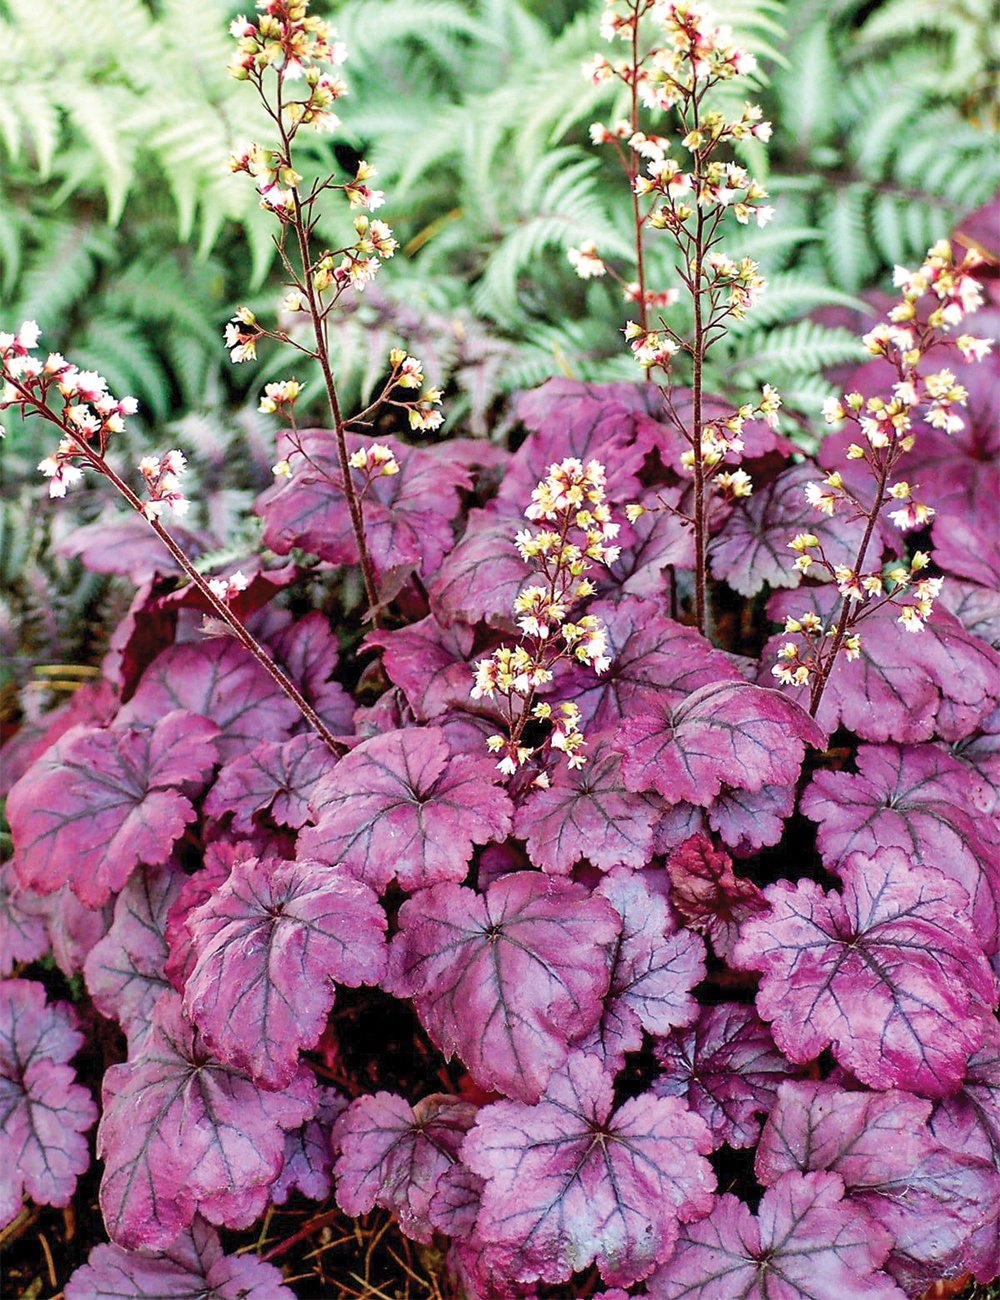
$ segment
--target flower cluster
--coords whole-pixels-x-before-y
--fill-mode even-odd
[[[575,606],[595,593],[595,586],[585,575],[593,563],[611,566],[621,551],[613,542],[619,531],[605,499],[606,473],[600,462],[569,458],[550,466],[547,477],[536,485],[524,516],[542,528],[518,531],[514,542],[523,559],[539,568],[541,581],[522,588],[512,607],[522,639],[516,647],[502,646],[476,664],[472,699],[500,699],[508,734],[495,734],[486,742],[491,751],[503,754],[497,766],[507,775],[512,775],[539,749],[525,742],[524,730],[531,721],[547,724],[546,745],[565,754],[571,768],[583,766],[585,739],[579,725],[579,710],[569,702],[555,708],[547,701],[536,702],[536,693],[553,681],[555,666],[562,661],[575,661],[603,674],[610,665],[606,629],[597,617],[585,614],[572,620],[568,617]]]
[[[227,603],[249,587],[251,581],[241,570],[237,570],[227,578],[208,578],[208,585],[213,594],[222,602]]]
[[[348,460],[351,468],[362,472],[366,486],[377,477],[390,477],[399,473],[400,466],[392,450],[383,444],[373,443],[366,448],[361,448],[352,453]]]
[[[65,430],[55,452],[39,461],[38,469],[49,481],[49,495],[54,498],[64,497],[68,489],[82,480],[83,474],[78,461],[90,462],[103,457],[111,437],[124,431],[126,417],[136,414],[139,405],[134,397],[115,398],[108,390],[107,381],[97,372],[82,370],[66,361],[59,353],[49,353],[44,360],[34,354],[42,331],[35,321],[25,321],[15,335],[0,332],[0,410],[19,406],[27,415],[49,409],[52,398],[59,398],[61,414],[51,418]]]
[[[845,448],[847,462],[862,462],[875,487],[868,505],[856,488],[857,476],[834,470],[804,488],[807,501],[819,513],[830,518],[839,513],[867,521],[866,542],[883,513],[902,532],[922,529],[931,521],[935,510],[916,496],[920,486],[893,475],[900,458],[915,445],[915,418],[950,434],[961,429],[964,422],[956,409],[966,405],[968,393],[946,366],[926,373],[920,368],[930,351],[949,346],[967,362],[981,359],[991,351],[989,341],[968,335],[948,339],[949,332],[982,303],[981,287],[971,274],[982,259],[971,250],[957,264],[949,241],[935,243],[917,272],[897,266],[893,281],[903,294],[884,320],[863,336],[867,353],[888,363],[897,376],[890,392],[866,398],[858,390],[825,401],[822,414],[829,425],[852,424],[858,436]],[[837,625],[825,629],[813,615],[789,620],[786,631],[802,637],[802,643],[786,642],[772,671],[783,684],[804,685],[811,681],[820,692],[841,647],[850,660],[860,652],[861,637],[854,629],[866,617],[887,603],[898,608],[897,621],[909,632],[920,633],[930,615],[944,580],[921,574],[931,561],[928,552],[917,550],[908,562],[865,570],[865,545],[852,565],[832,564],[815,533],[803,532],[787,543],[796,554],[795,568],[805,575],[822,569],[843,598]]]
[[[346,57],[346,50],[326,21],[308,13],[308,0],[258,0],[256,7],[260,15],[256,24],[242,15],[232,21],[229,31],[237,42],[237,50],[227,69],[238,81],[259,77],[268,66],[280,70],[288,80],[303,80],[312,91],[320,83],[331,80],[318,72],[317,64],[341,65]],[[301,105],[288,105],[291,120],[300,120],[307,115]],[[325,123],[314,123],[318,129],[329,129]]]
[[[138,467],[148,492],[148,499],[143,506],[143,512],[149,521],[156,519],[168,508],[178,515],[187,514],[189,502],[182,492],[179,479],[186,469],[186,458],[179,450],[170,450],[161,458],[147,455],[141,459]]]

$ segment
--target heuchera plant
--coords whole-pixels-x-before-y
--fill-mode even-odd
[[[267,552],[204,574],[187,535],[163,522],[185,509],[180,453],[143,457],[134,489],[115,457],[115,438],[136,404],[54,353],[40,358],[34,321],[0,337],[4,401],[59,428],[60,443],[40,467],[57,499],[89,468],[109,481],[135,513],[73,540],[85,564],[139,584],[101,677],[7,751],[13,860],[0,870],[0,1106],[4,1225],[33,1203],[65,1207],[96,1152],[107,1237],[65,1285],[65,1296],[291,1296],[275,1264],[224,1249],[217,1230],[245,1230],[298,1196],[359,1216],[379,1206],[412,1241],[440,1246],[455,1295],[484,1300],[536,1295],[781,1300],[918,1297],[937,1280],[1000,1274],[1000,1144],[997,1007],[1000,681],[995,569],[969,560],[966,537],[985,555],[1000,476],[958,414],[990,376],[923,366],[982,297],[975,259],[939,242],[917,272],[897,271],[903,302],[865,334],[871,355],[825,414],[850,429],[825,443],[818,468],[776,435],[778,395],[737,411],[701,388],[704,353],[764,287],[757,268],[717,250],[723,220],[767,220],[761,187],[716,151],[768,133],[751,104],[730,121],[709,99],[717,84],[752,70],[751,57],[696,3],[632,0],[608,7],[604,34],[628,46],[623,62],[595,61],[592,75],[627,87],[631,116],[593,134],[619,151],[632,191],[637,275],[623,286],[639,318],[625,330],[649,382],[598,386],[557,379],[519,398],[520,446],[421,440],[441,419],[415,359],[392,352],[373,403],[352,418],[340,410],[324,322],[396,249],[365,162],[348,181],[303,177],[294,148],[301,132],[331,127],[345,50],[301,0],[262,0],[256,20],[236,19],[234,73],[264,98],[277,138],[233,154],[274,217],[287,281],[286,330],[241,310],[225,332],[234,362],[250,361],[265,338],[292,343],[322,374],[331,427],[297,427],[298,379],[266,385],[260,407],[282,417],[274,477],[257,501]],[[696,328],[683,339],[661,318],[675,291],[646,289],[643,240],[653,230],[674,241]],[[353,565],[365,586],[363,671],[341,665],[334,625],[350,623]],[[321,203],[334,190],[354,213],[353,237],[336,250],[315,245]],[[412,1068],[394,1073],[382,1014],[391,997],[412,1036]],[[77,1079],[72,1062],[100,1034],[107,1062],[99,1098]],[[639,123],[640,111],[678,116],[678,146]],[[592,246],[573,254],[582,275],[612,272]],[[282,597],[309,568],[316,607]],[[362,431],[403,412],[412,438]],[[692,390],[671,383],[671,358],[687,354]],[[988,345],[962,332],[957,354],[982,361]],[[281,1264],[296,1233],[267,1250]]]

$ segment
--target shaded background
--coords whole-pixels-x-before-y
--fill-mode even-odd
[[[269,316],[281,291],[270,218],[259,209],[252,184],[226,170],[228,152],[260,127],[252,91],[228,77],[230,3],[174,0],[10,0],[0,4],[1,329],[35,318],[44,331],[42,344],[106,375],[113,392],[135,394],[142,407],[116,454],[130,472],[141,451],[181,447],[192,460],[192,524],[234,543],[256,535],[249,503],[269,479],[275,425],[254,410],[263,383],[291,374],[314,381],[288,350],[263,349],[259,365],[230,366],[221,328],[239,302]],[[310,141],[312,168],[348,177],[361,156],[375,163],[401,250],[334,328],[340,383],[349,407],[377,385],[389,348],[398,342],[424,359],[430,377],[446,388],[447,427],[483,437],[503,436],[507,394],[557,373],[592,380],[636,377],[617,331],[629,313],[613,283],[576,279],[565,250],[591,237],[610,259],[630,246],[629,197],[609,151],[590,147],[587,125],[617,116],[614,86],[591,87],[579,67],[597,48],[600,5],[556,0],[360,0],[327,7],[349,49],[341,129]],[[727,238],[727,251],[757,257],[770,284],[762,303],[714,355],[708,383],[733,399],[768,380],[780,387],[803,447],[815,446],[829,368],[856,359],[858,297],[886,289],[894,262],[911,263],[997,187],[995,71],[1000,38],[987,0],[890,0],[886,3],[726,0],[714,7],[761,60],[756,92],[740,80],[733,98],[753,92],[776,127],[767,151],[752,141],[744,158],[769,187],[778,212],[769,228]],[[39,708],[76,680],[53,665],[94,665],[132,592],[124,582],[89,572],[59,551],[78,524],[118,510],[93,483],[51,507],[33,467],[52,441],[44,428],[7,419],[0,611],[3,722]],[[668,242],[650,239],[650,287],[673,284]],[[320,235],[336,247],[350,229],[345,205],[335,197]],[[313,381],[301,409],[321,421],[322,407]],[[684,329],[683,303],[670,322]]]

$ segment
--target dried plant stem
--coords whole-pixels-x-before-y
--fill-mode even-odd
[[[65,435],[72,438],[91,467],[108,480],[133,510],[145,520],[186,575],[201,594],[213,612],[227,627],[239,644],[248,651],[279,688],[294,704],[308,724],[335,754],[339,755],[344,748],[295,685],[212,589],[207,579],[198,572],[183,549],[155,518],[146,515],[143,502],[121,477],[72,425],[58,417],[25,388],[17,386],[35,412],[56,426]]]

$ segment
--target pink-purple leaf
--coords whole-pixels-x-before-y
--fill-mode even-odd
[[[58,554],[79,558],[85,567],[95,572],[126,575],[134,585],[139,586],[158,575],[181,574],[180,566],[143,518],[127,515],[104,522],[100,521],[74,528],[67,538],[54,548]],[[191,559],[197,560],[211,548],[211,537],[172,524],[170,533]]]
[[[697,831],[671,853],[666,864],[670,880],[670,900],[685,924],[708,937],[717,956],[727,961],[737,941],[741,924],[750,917],[767,910],[767,904],[759,887],[751,881],[735,875],[729,855],[714,848],[708,836]]]
[[[708,1123],[716,1145],[726,1143],[737,1148],[752,1146],[760,1135],[761,1118],[771,1110],[781,1083],[796,1071],[776,1047],[769,1027],[760,1020],[752,1007],[728,1003],[703,1008],[696,1024],[689,1029],[679,1029],[656,1044],[653,1050],[664,1071],[651,1086],[657,1096],[677,1096]]]
[[[33,961],[47,952],[50,946],[44,915],[33,892],[23,890],[15,878],[11,861],[0,864],[0,976],[8,976],[16,964]]]
[[[129,722],[151,726],[173,709],[184,709],[210,720],[219,727],[218,748],[223,761],[269,740],[285,740],[301,717],[296,707],[248,653],[234,641],[218,639],[174,645],[163,651],[145,672],[135,694],[119,713],[116,725]]]
[[[178,993],[183,993],[187,979],[194,967],[196,955],[187,926],[187,919],[194,909],[211,897],[227,878],[235,859],[257,856],[248,845],[242,851],[221,843],[214,843],[207,849],[203,868],[186,877],[168,913],[165,931],[165,938],[169,952],[165,963],[165,976]]]
[[[719,1197],[709,1217],[683,1229],[674,1254],[647,1284],[651,1300],[796,1300],[904,1300],[904,1295],[881,1270],[892,1240],[862,1207],[843,1197],[844,1184],[836,1174],[789,1172],[764,1194],[756,1218],[740,1199],[730,1194]]]
[[[587,612],[601,619],[607,628],[611,666],[598,677],[591,669],[576,665],[560,677],[560,699],[571,700],[579,706],[584,728],[595,731],[617,726],[624,718],[656,708],[677,705],[694,690],[713,683],[742,680],[740,673],[723,653],[713,648],[699,633],[663,616],[659,602],[631,597],[616,602],[592,602]]]
[[[684,800],[699,806],[709,807],[724,786],[755,792],[767,785],[793,783],[797,778],[807,746],[822,747],[826,737],[801,707],[779,692],[740,682],[720,681],[700,688],[674,706],[667,699],[650,701],[638,715],[625,718],[614,743],[623,754],[622,774],[626,788],[635,791],[654,790],[671,804]]]
[[[90,1164],[89,1144],[83,1135],[96,1121],[99,1114],[88,1090],[75,1082],[75,1072],[68,1062],[83,1042],[73,1010],[64,1003],[47,1004],[44,986],[31,980],[0,980],[0,1158],[5,1186],[0,1196],[0,1227],[5,1227],[18,1214],[24,1192],[39,1205],[69,1206],[79,1177]]]
[[[133,1045],[148,1030],[155,1004],[161,994],[169,985],[164,968],[168,954],[166,931],[168,913],[180,892],[184,876],[171,863],[155,867],[141,867],[132,875],[115,902],[114,917],[109,931],[91,950],[84,965],[85,983],[97,1009],[108,1018],[117,1020]]]
[[[995,649],[1000,649],[1000,592],[994,585],[1000,572],[1000,558],[991,570],[990,585],[985,587],[976,583],[949,579],[944,583],[937,602],[955,616],[969,632],[985,641]],[[935,548],[935,564],[941,565]]]
[[[322,1201],[328,1197],[332,1188],[333,1154],[331,1140],[334,1123],[348,1106],[348,1101],[333,1087],[319,1087],[316,1113],[301,1128],[285,1135],[284,1163],[280,1174],[268,1191],[272,1204],[283,1205],[294,1188],[310,1199]]]
[[[599,1056],[610,1071],[622,1068],[625,1053],[642,1047],[642,1030],[661,1036],[676,1027],[690,1024],[698,1015],[698,1005],[690,991],[705,977],[705,947],[701,938],[688,929],[678,929],[665,898],[652,892],[643,876],[621,866],[610,873],[600,884],[594,894],[606,898],[621,918],[622,928],[613,952],[610,983],[601,1020],[591,1035],[576,1044],[582,1050]]]
[[[487,509],[470,511],[465,532],[442,564],[429,590],[431,609],[438,622],[446,626],[456,621],[472,624],[484,620],[491,624],[508,625],[512,620],[511,611],[514,600],[533,572],[516,550],[513,538],[523,525],[523,519],[517,511],[499,509],[494,502]]]
[[[354,702],[342,685],[333,678],[339,659],[338,643],[327,618],[320,612],[314,611],[288,625],[270,638],[275,657],[327,725],[335,732],[350,732]],[[298,731],[309,727],[303,718],[297,718],[296,725]]]
[[[786,1170],[829,1170],[841,1176],[851,1200],[862,1205],[892,1236],[894,1247],[886,1266],[903,1286],[914,1271],[924,1272],[930,1282],[952,1270],[967,1240],[986,1223],[1000,1216],[1000,1176],[988,1160],[947,1151],[926,1126],[932,1103],[903,1092],[848,1092],[832,1084],[805,1081],[784,1084],[763,1132],[756,1159],[756,1175],[766,1185],[772,1185]]]
[[[229,760],[222,768],[204,803],[204,811],[207,816],[220,820],[231,813],[233,830],[248,834],[254,830],[254,815],[268,811],[278,825],[299,829],[309,820],[309,801],[319,781],[336,760],[327,745],[314,734],[306,733],[284,742],[265,742],[248,752]]]
[[[197,816],[190,798],[200,791],[217,760],[215,724],[188,712],[174,711],[149,726],[117,726],[109,730],[82,726],[65,734],[19,781],[8,798],[7,812],[16,849],[16,868],[21,885],[49,894],[68,882],[85,905],[97,909],[121,888],[140,861],[152,866],[165,862],[186,827]]]
[[[645,434],[648,441],[656,432],[652,421],[638,403],[627,402],[626,386],[590,384],[555,377],[517,399],[516,417],[532,432],[509,463],[500,491],[500,500],[521,510],[531,501],[531,491],[546,474],[551,463],[572,456],[584,462],[595,458],[603,463],[608,473],[607,496],[613,506],[635,500],[638,490],[637,475],[643,464],[644,448],[636,445],[637,435]]]
[[[767,785],[756,791],[724,788],[708,812],[708,820],[711,827],[738,857],[750,856],[762,847],[776,844],[781,840],[785,821],[794,811],[796,798],[796,784],[790,783],[786,785]]]
[[[657,598],[664,589],[666,568],[692,569],[694,565],[694,538],[692,525],[663,505],[680,508],[685,495],[680,488],[662,488],[638,498],[647,511],[634,523],[627,525],[620,535],[621,553],[608,572],[595,572],[594,577],[600,591],[617,589],[617,594]]]
[[[128,1251],[115,1244],[100,1244],[91,1251],[88,1262],[73,1273],[65,1288],[65,1300],[294,1300],[293,1292],[283,1284],[281,1270],[252,1254],[224,1255],[216,1230],[198,1219],[162,1252]]]
[[[308,861],[290,862],[251,858],[235,864],[227,881],[186,919],[196,958],[184,994],[185,1010],[212,1051],[224,1062],[247,1073],[265,1088],[284,1088],[297,1073],[299,1049],[312,1047],[319,1040],[335,995],[335,981],[353,986],[380,981],[386,969],[385,915],[372,891],[344,871]]]
[[[412,1239],[429,1244],[434,1228],[428,1211],[441,1177],[456,1164],[463,1138],[476,1117],[477,1106],[452,1096],[436,1094],[423,1098],[412,1107],[404,1098],[388,1092],[356,1099],[336,1123],[333,1141],[340,1154],[335,1167],[338,1206],[352,1217],[367,1212],[377,1205],[394,1212],[402,1232]]]
[[[875,1088],[902,1087],[925,1096],[944,1096],[960,1085],[967,1058],[983,1041],[980,1007],[995,1005],[996,980],[963,915],[968,907],[966,891],[934,869],[912,866],[903,852],[886,847],[869,856],[853,853],[839,868],[844,894],[826,893],[812,880],[781,881],[765,890],[773,912],[745,922],[732,959],[737,967],[762,971],[757,1010],[771,1025],[777,1044],[795,1062],[808,1062],[830,1044],[837,1059],[863,1082]]]
[[[764,588],[793,588],[799,585],[802,575],[795,567],[796,553],[787,543],[796,533],[809,532],[819,537],[826,558],[833,565],[853,565],[864,533],[865,519],[828,518],[820,517],[805,498],[805,485],[816,479],[816,468],[806,464],[787,468],[765,488],[754,491],[750,498],[738,502],[719,534],[711,541],[710,558],[712,573],[742,595],[751,597]],[[866,562],[870,567],[878,562],[878,554],[869,546]]]
[[[968,775],[960,763],[935,744],[913,746],[859,746],[856,757],[858,774],[821,770],[815,774],[801,801],[801,811],[818,824],[817,845],[829,870],[836,871],[838,863],[854,850],[871,854],[878,847],[895,847],[904,851],[912,863],[938,868],[963,886],[970,898],[972,926],[988,954],[1000,947],[1000,859],[997,852],[997,832],[987,819],[973,819],[968,801]]]
[[[364,742],[339,761],[313,792],[313,807],[317,824],[304,830],[299,839],[299,854],[329,863],[338,863],[380,892],[395,878],[404,889],[416,889],[444,881],[463,881],[475,845],[506,836],[514,809],[506,792],[495,784],[498,774],[490,757],[454,756],[439,727],[400,729]]]
[[[620,917],[605,899],[589,895],[581,885],[529,872],[515,872],[495,881],[483,896],[459,885],[441,884],[420,892],[400,908],[398,933],[392,942],[386,988],[398,997],[411,997],[421,1020],[436,1045],[448,1056],[457,1053],[479,1086],[535,1102],[553,1073],[565,1060],[570,1042],[590,1032],[598,1024],[609,980],[607,949],[620,933]]]
[[[947,573],[987,586],[994,585],[1000,572],[1000,541],[996,536],[996,531],[966,517],[946,513],[937,515],[934,520],[932,532],[934,563]],[[946,587],[954,580],[950,578],[946,582]]]
[[[595,1261],[605,1282],[626,1286],[648,1275],[672,1250],[680,1222],[701,1217],[710,1209],[716,1179],[704,1155],[711,1149],[711,1137],[704,1122],[672,1098],[656,1098],[650,1092],[630,1099],[613,1114],[613,1078],[596,1058],[576,1051],[552,1078],[547,1091],[536,1106],[506,1100],[483,1108],[462,1147],[463,1161],[485,1180],[477,1230],[485,1240],[516,1246],[515,1275],[518,1279],[563,1282]]]
[[[453,544],[450,522],[459,512],[458,489],[472,486],[468,471],[459,464],[451,464],[419,448],[388,438],[378,439],[393,451],[401,471],[396,476],[375,478],[366,495],[364,505],[365,538],[374,563],[383,572],[404,567],[417,569],[425,577],[432,576]],[[298,431],[293,442],[286,433],[279,436],[278,457],[290,457],[295,472],[290,479],[279,481],[259,498],[254,509],[264,520],[263,543],[282,556],[299,547],[335,564],[357,564],[358,554],[347,500],[341,487],[336,437],[332,430],[310,429]],[[350,452],[368,447],[373,439],[353,434],[346,437]]]
[[[150,1031],[128,1063],[109,1067],[104,1078],[104,1111],[98,1131],[98,1154],[105,1164],[100,1200],[108,1235],[125,1249],[167,1247],[192,1221],[196,1212],[233,1227],[246,1227],[257,1215],[283,1163],[286,1131],[297,1129],[316,1110],[315,1085],[311,1073],[303,1069],[281,1092],[263,1092],[244,1074],[213,1060],[183,1015],[180,996],[168,991],[157,1002]]]
[[[887,604],[863,620],[859,658],[851,663],[839,655],[829,678],[816,720],[830,733],[841,725],[867,741],[917,743],[938,735],[951,742],[968,736],[996,708],[1000,697],[1000,654],[971,634],[944,607],[937,607],[918,635],[904,630],[893,607]],[[768,603],[768,618],[783,624],[786,616],[814,612],[828,624],[839,596],[825,587],[778,594]],[[773,681],[771,670],[779,647],[787,638],[780,634],[765,645],[761,680]],[[803,690],[787,687],[790,697],[805,698]]]
[[[662,810],[659,802],[649,795],[627,792],[621,777],[621,755],[611,747],[609,733],[588,737],[585,766],[575,770],[559,765],[548,788],[532,790],[518,808],[514,820],[514,834],[525,840],[531,861],[546,872],[567,875],[582,858],[604,871],[620,864],[641,868],[652,856],[653,830]]]
[[[382,648],[382,666],[390,680],[401,689],[417,720],[425,722],[438,717],[452,707],[464,705],[469,701],[473,671],[470,660],[474,637],[473,628],[458,622],[443,628],[431,614],[421,620],[397,630],[381,630],[368,634],[366,645]]]

